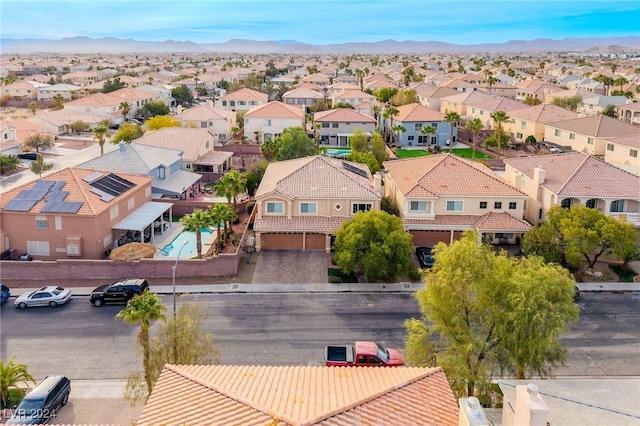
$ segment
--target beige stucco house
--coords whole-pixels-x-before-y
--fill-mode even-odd
[[[504,129],[511,137],[516,142],[524,142],[528,136],[533,135],[537,141],[546,140],[546,124],[560,122],[577,118],[578,114],[563,108],[554,105],[546,104],[540,104],[538,105],[510,111],[507,115],[512,119],[502,125]]]
[[[134,174],[102,172],[83,168],[65,168],[48,176],[4,192],[0,196],[0,251],[15,249],[17,253],[27,253],[37,260],[50,260],[70,258],[104,259],[107,250],[113,248],[116,230],[137,232],[141,241],[153,242],[153,223],[171,213],[172,204],[151,202],[151,187],[152,177]],[[119,226],[134,216],[150,217],[148,221],[135,228]],[[172,220],[167,216],[166,221]]]
[[[220,97],[219,101],[215,102],[217,106],[224,110],[231,111],[248,111],[258,106],[268,104],[268,94],[260,92],[247,88],[243,88]]]
[[[53,99],[56,95],[60,94],[65,100],[70,100],[80,95],[82,87],[76,85],[64,84],[60,84],[50,85],[36,89],[37,100],[49,101]]]
[[[338,108],[314,113],[314,123],[321,126],[316,130],[320,137],[320,143],[324,145],[333,146],[350,147],[350,138],[353,134],[354,130],[359,128],[365,132],[370,134],[375,130],[376,122],[372,116],[347,108]]]
[[[624,122],[635,125],[640,125],[640,102],[632,102],[617,107],[618,115],[619,119]]]
[[[214,106],[212,101],[207,101],[207,103],[196,106],[174,116],[184,126],[189,127],[206,129],[218,136],[218,141],[225,142],[231,138],[232,134],[232,128],[236,126],[236,113],[231,111],[221,109]]]
[[[607,149],[607,144],[604,140],[608,138],[627,136],[634,136],[640,139],[640,127],[629,124],[601,114],[600,115],[579,118],[546,124],[544,134],[545,140],[563,146],[570,146],[572,150],[598,156],[604,156]]]
[[[524,217],[535,226],[546,220],[548,210],[556,204],[567,208],[574,204],[582,204],[588,207],[595,208],[610,216],[622,217],[640,228],[640,176],[632,174],[585,153],[579,152],[566,153],[532,157],[509,158],[505,160],[505,178],[511,185],[527,194],[527,202]]]
[[[634,133],[633,135],[607,138],[605,140],[606,148],[604,157],[604,161],[636,175],[640,175],[640,158],[638,154],[640,150],[640,135]]]
[[[285,104],[279,101],[273,101],[253,108],[244,115],[244,132],[247,137],[256,141],[256,134],[260,141],[271,140],[277,136],[282,135],[284,129],[291,127],[303,127],[305,120],[305,114],[302,106],[297,106]]]
[[[40,83],[33,81],[21,80],[16,81],[16,82],[2,86],[2,96],[9,96],[15,100],[37,100],[37,89],[43,87],[50,86],[48,84]]]
[[[310,250],[322,250],[329,252],[331,248],[331,237],[342,224],[358,212],[380,208],[381,192],[379,177],[374,178],[366,165],[323,156],[312,156],[292,160],[273,162],[269,164],[255,196],[257,212],[254,227],[256,235],[256,250],[281,249]]]
[[[480,163],[455,156],[451,154],[436,155],[384,162],[384,195],[391,198],[398,207],[405,229],[413,235],[413,245],[418,246],[431,246],[439,242],[449,243],[459,238],[466,229],[476,229],[482,239],[496,243],[516,243],[520,241],[522,234],[532,227],[523,218],[526,196],[524,192],[515,188],[491,170]]]
[[[119,107],[122,100],[110,93],[97,93],[73,100],[64,103],[63,108],[66,110],[81,114],[86,114],[97,115],[108,119],[114,123],[122,123],[124,120],[122,112]]]

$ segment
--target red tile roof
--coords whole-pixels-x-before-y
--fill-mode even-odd
[[[342,122],[363,123],[376,123],[375,119],[370,115],[348,108],[338,108],[314,113],[314,122]]]
[[[254,107],[247,112],[244,117],[247,118],[266,118],[270,119],[281,118],[304,118],[304,113],[301,105],[296,106],[292,105],[289,105],[279,101],[272,101],[272,102]]]
[[[412,122],[441,121],[444,119],[445,115],[439,111],[434,110],[418,103],[408,104],[397,107],[398,113],[395,117],[396,122]]]
[[[138,426],[176,425],[265,425],[274,420],[280,425],[324,425],[329,426],[376,425],[458,425],[458,406],[442,368],[411,368],[407,367],[385,368],[282,366],[182,366],[166,365],[137,423]]]

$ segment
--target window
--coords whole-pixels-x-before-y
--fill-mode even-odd
[[[201,122],[200,125],[201,123],[201,128],[207,128],[207,122]]]
[[[592,209],[596,207],[596,200],[594,199],[590,199],[586,201],[585,206],[588,208],[592,208]]]
[[[27,253],[31,255],[38,256],[49,256],[50,254],[49,241],[27,241]]]
[[[410,141],[414,141],[415,137],[413,135],[409,135],[411,136],[408,136],[408,140]]]
[[[487,207],[488,203],[485,201],[481,201],[479,207],[481,209],[487,209]]]
[[[571,199],[563,199],[561,202],[561,207],[567,209],[571,207]]]
[[[610,208],[610,212],[624,212],[624,200],[616,200],[612,202]]]
[[[521,129],[525,130],[527,126],[525,125],[527,124],[526,121],[522,121],[521,124]]]
[[[352,206],[352,213],[354,214],[360,211],[366,212],[367,211],[371,210],[373,204],[369,203],[354,203]]]
[[[515,202],[509,202],[509,209],[511,210],[515,210],[517,206],[517,203]]]
[[[629,155],[631,156],[629,157],[637,158],[638,156],[638,151],[634,149],[630,149]]]
[[[463,201],[447,201],[446,208],[447,211],[462,211],[463,209]]]
[[[538,219],[541,220],[543,215],[543,209],[539,209]]]
[[[475,114],[476,110],[475,107],[473,107],[471,112],[473,113],[471,114]]]
[[[594,143],[594,138],[590,137],[587,139],[587,143],[593,145]]]
[[[35,225],[36,229],[48,229],[47,217],[39,215],[40,216],[36,216]]]
[[[282,214],[284,205],[283,202],[267,202],[266,205],[266,211],[267,213],[278,214]]]
[[[422,123],[415,123],[414,126],[414,130],[416,131],[420,131],[422,128]]]
[[[502,202],[494,202],[494,209],[502,209]]]
[[[561,130],[557,129],[556,128],[554,134],[556,137],[560,137],[561,135]]]
[[[411,201],[410,204],[410,211],[413,212],[426,212],[427,208],[427,202],[425,201]]]
[[[339,127],[339,123],[332,123],[332,128],[337,128]]]
[[[300,213],[303,214],[316,214],[317,212],[317,203],[304,203],[304,202],[300,204]]]
[[[163,179],[167,178],[166,177],[166,171],[165,166],[160,166],[158,169],[158,178]]]
[[[614,150],[614,145],[612,144],[607,144],[607,151],[609,151],[613,152]]]
[[[575,140],[575,135],[574,133],[570,133],[569,135],[569,139],[574,140]]]
[[[114,204],[110,209],[110,220],[112,220],[116,219],[119,215],[119,208],[118,204]]]
[[[523,134],[519,132],[516,133],[516,137],[517,139],[521,139],[523,138]]]
[[[269,126],[273,125],[271,123],[271,119],[265,119],[265,126]]]
[[[322,128],[327,128],[331,127],[329,125],[329,123],[322,123]]]

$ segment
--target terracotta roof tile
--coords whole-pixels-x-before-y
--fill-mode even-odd
[[[458,406],[442,368],[407,368],[310,367],[230,366],[178,366],[166,365],[137,423],[138,426],[175,425],[264,425],[276,418],[280,425],[389,425],[457,425]]]
[[[622,145],[627,146],[631,148],[640,149],[640,135],[636,134],[618,137],[610,137],[605,140],[613,143]]]
[[[418,103],[408,104],[397,107],[398,113],[395,117],[395,120],[399,122],[416,122],[437,121],[441,121],[444,119],[445,115],[439,111],[434,110]]]
[[[563,121],[558,123],[554,123],[552,127],[573,132],[580,134],[598,137],[615,137],[633,135],[640,140],[640,128],[630,124],[622,122],[616,119],[602,114],[599,114],[594,116],[578,118]]]
[[[236,113],[232,111],[228,111],[211,106],[207,104],[201,104],[178,114],[174,116],[174,118],[181,121],[190,120],[204,121],[213,120],[227,120],[230,122],[234,121]]]
[[[473,227],[479,230],[486,231],[507,231],[516,232],[529,230],[532,226],[524,220],[513,217],[507,212],[490,212],[481,216],[473,215],[436,215],[433,219],[421,218],[403,218],[404,225],[429,225],[437,228],[441,227],[449,229],[452,227],[461,228],[468,228]]]
[[[406,197],[433,197],[449,195],[478,196],[510,196],[523,197],[527,195],[514,188],[503,179],[478,162],[467,160],[451,154],[440,154],[429,156],[399,160],[385,161],[384,166],[391,178]]]
[[[322,216],[294,216],[290,219],[283,216],[264,216],[261,218],[256,218],[254,226],[255,230],[261,232],[281,232],[286,229],[289,232],[307,232],[332,233],[341,227],[343,222],[350,219],[349,217],[333,216],[328,217]]]
[[[183,151],[183,161],[197,161],[201,147],[206,145],[204,141],[208,139],[213,139],[213,136],[208,129],[198,128],[170,127],[172,128],[163,128],[153,131],[147,131],[144,135],[136,139],[131,143],[149,145],[177,150]]]
[[[260,92],[247,88],[243,88],[236,91],[232,92],[220,97],[220,100],[254,100],[268,102],[268,94]]]
[[[527,108],[527,105],[521,102],[505,97],[500,97],[492,99],[475,102],[468,105],[472,106],[472,107],[481,109],[487,111],[497,111],[501,110],[506,112],[519,109]]]
[[[298,118],[302,119],[304,117],[304,113],[302,107],[285,104],[279,101],[273,101],[265,104],[257,106],[249,110],[244,116],[246,118]]]
[[[375,119],[370,115],[348,108],[338,108],[314,113],[314,122],[353,122],[376,123]]]
[[[541,104],[535,106],[527,107],[522,109],[510,111],[508,115],[512,118],[543,123],[550,123],[569,120],[579,117],[578,114],[561,107],[549,104]]]

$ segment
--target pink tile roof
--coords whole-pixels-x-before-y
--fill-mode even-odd
[[[629,136],[613,137],[607,138],[606,140],[613,143],[622,145],[627,146],[631,148],[640,149],[640,138],[638,134],[634,134]]]
[[[623,170],[585,153],[573,152],[569,153],[557,154],[540,156],[505,159],[505,163],[532,179],[535,167],[542,166],[545,171],[545,181],[541,186],[558,195],[568,197],[636,198],[640,200],[640,177]]]
[[[264,216],[261,218],[256,218],[254,228],[256,231],[265,232],[282,232],[286,230],[286,232],[306,232],[333,233],[342,226],[343,222],[350,219],[349,217],[335,216],[326,217],[322,216],[294,216],[290,219],[283,216]]]
[[[208,129],[196,128],[170,127],[172,128],[163,128],[153,131],[147,131],[144,135],[136,139],[131,143],[150,145],[159,147],[179,150],[183,152],[183,161],[196,161],[201,150],[202,146],[206,146],[206,139],[213,140],[213,136]],[[211,146],[210,151],[214,148]]]
[[[69,202],[83,202],[82,206],[74,215],[90,216],[95,215],[109,208],[114,204],[131,195],[130,190],[108,202],[103,201],[100,196],[90,191],[92,187],[88,182],[85,182],[82,178],[97,171],[92,169],[74,168],[65,168],[38,180],[17,187],[0,194],[0,211],[11,200],[15,198],[18,193],[25,189],[30,189],[34,187],[38,181],[42,180],[53,181],[62,181],[66,184],[60,189],[69,193],[63,201]],[[122,173],[114,173],[115,175],[120,176],[138,186],[152,183],[153,178],[145,175],[138,175]],[[42,200],[36,203],[29,211],[31,214],[40,212],[46,201]]]
[[[510,111],[508,115],[512,118],[541,123],[550,123],[568,120],[578,118],[578,114],[561,107],[549,104],[539,104],[539,105],[528,107],[522,109]]]
[[[370,115],[348,108],[338,108],[317,112],[314,115],[314,122],[344,122],[363,123],[376,123],[375,119]]]
[[[288,98],[317,99],[315,100],[323,99],[323,95],[317,91],[307,88],[303,87],[299,87],[288,91],[282,95],[283,99]]]
[[[348,162],[338,159],[318,155],[283,161],[273,162],[269,164],[256,194],[256,198],[272,193],[277,193],[289,198],[322,199],[346,198],[353,199],[380,199],[381,195],[373,188],[373,180],[367,166],[359,163]],[[342,163],[346,163],[351,166],[361,170],[366,177],[346,169]]]
[[[182,366],[166,365],[137,423],[138,426],[177,425],[265,425],[274,420],[280,425],[312,425],[351,426],[356,423],[363,426],[392,425],[458,425],[458,406],[442,368],[384,368],[281,366]]]
[[[344,90],[334,95],[336,100],[347,99],[354,99],[371,100],[371,101],[377,98],[373,95],[369,94],[358,89],[359,90]]]
[[[201,104],[176,115],[173,117],[179,120],[193,120],[197,121],[218,120],[227,120],[232,121],[235,119],[236,113],[232,111],[228,111],[211,106],[207,104]]]
[[[272,102],[254,107],[247,112],[244,117],[249,118],[298,118],[302,119],[304,116],[302,106],[289,105],[279,101],[272,101]]]
[[[506,112],[519,109],[528,108],[527,104],[505,97],[497,97],[497,98],[486,100],[476,102],[469,104],[469,106],[487,111],[504,111]]]
[[[434,197],[450,195],[471,196],[506,196],[525,197],[524,193],[514,188],[485,166],[477,162],[461,158],[451,154],[439,154],[436,155],[398,160],[386,161],[383,166],[388,172],[387,176],[391,178],[405,197]]]
[[[439,111],[434,110],[418,103],[414,103],[410,104],[404,105],[397,107],[398,113],[395,117],[395,120],[399,122],[412,122],[441,121],[444,119],[445,115]]]
[[[108,94],[100,93],[96,93],[90,95],[73,100],[65,102],[65,105],[92,106],[118,106],[122,101],[122,99],[109,93]]]
[[[524,220],[515,217],[506,212],[490,212],[483,215],[438,215],[433,218],[403,218],[404,225],[430,225],[440,227],[461,227],[459,228],[473,227],[482,231],[499,231],[522,232],[529,230],[532,226]]]
[[[247,88],[243,88],[236,91],[232,92],[220,97],[220,100],[254,100],[268,102],[268,94],[260,92]]]
[[[488,100],[492,99],[492,96],[479,91],[474,91],[470,92],[465,92],[450,96],[444,97],[440,99],[451,103],[466,104],[470,104],[481,101]]]
[[[622,122],[614,118],[601,114],[593,116],[573,119],[552,124],[554,128],[571,131],[580,134],[598,137],[613,137],[633,135],[640,139],[640,127]]]

